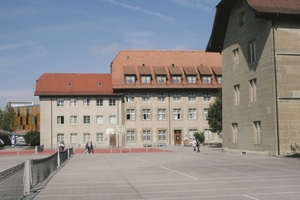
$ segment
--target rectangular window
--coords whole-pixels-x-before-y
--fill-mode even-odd
[[[90,106],[90,99],[83,99],[83,106],[88,107],[86,106]]]
[[[90,116],[83,116],[83,123],[85,124],[89,124],[90,122]]]
[[[141,76],[141,82],[145,84],[147,84],[151,83],[151,76]]]
[[[181,83],[182,78],[180,77],[182,76],[172,76],[172,83],[177,84]]]
[[[222,83],[222,76],[217,76],[217,83],[220,84]]]
[[[126,131],[126,141],[129,142],[134,142],[135,140],[135,131],[131,130],[130,131]]]
[[[253,144],[260,145],[261,143],[261,123],[260,121],[257,121],[253,122],[253,128],[254,126],[253,135]]]
[[[190,108],[189,111],[189,120],[194,120],[198,118],[195,116],[197,116],[196,109],[197,108]]]
[[[99,124],[103,124],[104,122],[103,116],[101,115],[97,115],[96,118],[96,123]]]
[[[143,141],[146,142],[150,142],[151,140],[151,131],[149,130],[143,130]]]
[[[76,107],[77,105],[77,99],[70,99],[70,106],[72,107]]]
[[[193,140],[194,138],[194,134],[197,133],[197,129],[189,129],[189,140]]]
[[[96,106],[103,106],[103,99],[96,99]]]
[[[235,85],[234,88],[234,105],[240,105],[240,85]]]
[[[90,142],[90,133],[84,133],[83,138],[83,140],[86,144],[86,142]]]
[[[204,108],[203,113],[204,120],[207,120],[208,116],[208,108]]]
[[[27,106],[26,111],[26,116],[29,117],[30,111],[30,110]],[[28,123],[27,124],[28,126]]]
[[[173,119],[176,120],[181,120],[181,109],[173,109],[173,117],[174,115]]]
[[[211,98],[211,93],[209,92],[203,92],[203,101],[208,102],[210,102]]]
[[[195,76],[187,76],[187,81],[189,84],[193,84],[197,82],[197,77]]]
[[[232,138],[231,139],[233,144],[237,144],[238,129],[238,124],[236,123],[232,123]]]
[[[164,92],[160,92],[157,94],[158,102],[165,102],[165,93]]]
[[[109,99],[109,106],[116,106],[116,99]]]
[[[166,135],[166,130],[158,130],[158,140],[161,141],[166,141],[167,136]]]
[[[181,94],[178,92],[174,92],[173,95],[173,102],[180,102],[181,100]]]
[[[60,106],[64,106],[64,99],[57,99],[57,106],[62,107]]]
[[[64,134],[62,133],[58,133],[57,136],[57,142],[65,141],[64,140]]]
[[[256,84],[256,79],[253,79],[249,81],[250,89],[250,102],[255,102],[256,100],[256,87],[257,89]]]
[[[150,120],[151,119],[150,116],[150,109],[142,109],[142,119],[145,120]]]
[[[126,93],[125,96],[125,101],[128,102],[134,102],[134,94],[130,93]]]
[[[96,137],[97,142],[103,142],[104,141],[103,138],[103,133],[97,133],[97,139]]]
[[[135,110],[133,109],[127,109],[126,112],[126,120],[135,120]]]
[[[157,76],[157,82],[158,84],[162,84],[166,83],[166,76]]]
[[[77,124],[77,116],[70,116],[70,124]]]
[[[241,28],[245,23],[246,21],[246,17],[245,12],[241,12],[243,13],[240,13],[239,18],[239,24]]]
[[[237,69],[239,66],[239,49],[237,48],[238,49],[234,49],[233,52],[233,69]]]
[[[57,124],[64,124],[64,116],[57,116]]]
[[[150,93],[146,92],[143,92],[142,95],[142,102],[150,102]]]
[[[196,93],[194,92],[188,92],[188,101],[191,102],[196,102]]]
[[[202,76],[202,81],[204,84],[208,84],[211,83],[211,76]]]
[[[166,109],[158,109],[158,120],[166,120]]]
[[[116,116],[114,115],[110,115],[109,118],[109,123],[112,124],[116,124]]]
[[[255,62],[256,60],[256,44],[254,40],[253,40],[248,43],[249,55],[249,63]]]
[[[78,139],[77,138],[77,133],[71,133],[70,136],[70,143],[77,143]]]
[[[135,76],[126,76],[125,79],[127,84],[134,84],[135,82]]]
[[[210,141],[214,138],[212,138],[212,133],[210,129],[205,129],[204,132],[205,139],[206,141]]]

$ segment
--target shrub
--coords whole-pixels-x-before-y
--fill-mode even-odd
[[[194,135],[194,136],[197,141],[198,139],[200,143],[203,143],[205,140],[204,132],[199,132],[201,133],[196,132]]]
[[[24,137],[26,142],[31,146],[40,146],[40,135],[39,131],[29,131],[29,133],[28,131]]]

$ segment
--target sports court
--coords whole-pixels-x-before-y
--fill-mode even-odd
[[[299,158],[270,157],[263,155],[257,155],[222,153],[221,148],[201,147],[201,153],[194,153],[190,147],[184,147],[179,150],[172,152],[150,153],[129,153],[107,154],[75,154],[55,175],[48,183],[44,189],[40,190],[34,199],[40,200],[61,199],[67,200],[72,199],[107,199],[112,200],[129,199],[133,200],[142,199],[155,199],[159,200],[176,199],[203,199],[258,200],[300,199],[300,162]]]

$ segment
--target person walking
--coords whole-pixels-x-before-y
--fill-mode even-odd
[[[193,149],[194,149],[194,153],[196,153],[196,145],[197,143],[195,139],[194,139],[192,143]]]
[[[89,149],[89,144],[90,143],[86,142],[85,150],[84,154],[88,154],[87,153],[89,154],[90,148]]]
[[[91,140],[90,142],[90,154],[91,152],[93,155],[94,151],[93,145]]]
[[[197,151],[199,154],[200,150],[200,141],[198,139],[196,142]]]

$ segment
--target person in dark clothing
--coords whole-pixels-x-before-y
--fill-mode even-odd
[[[198,139],[196,143],[197,148],[197,152],[200,152],[200,143]]]

